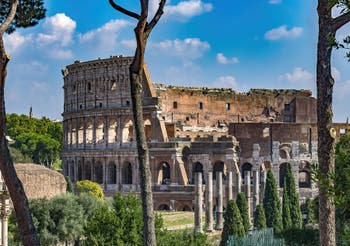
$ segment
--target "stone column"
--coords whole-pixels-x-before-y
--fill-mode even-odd
[[[195,219],[194,217],[195,221],[194,230],[195,234],[201,233],[203,232],[202,227],[202,208],[203,206],[202,201],[203,197],[202,190],[202,173],[200,172],[196,172],[195,175]]]
[[[259,188],[259,170],[254,170],[253,173],[253,181],[254,185],[253,196],[253,211],[255,210],[257,205],[260,203],[259,190],[260,186]]]
[[[227,201],[232,200],[233,198],[233,191],[232,187],[233,183],[232,178],[232,173],[230,170],[227,174],[227,190],[228,194],[227,197]]]
[[[251,184],[250,177],[250,171],[245,171],[244,182],[244,190],[247,201],[248,207],[248,213],[250,217],[251,215],[251,189],[250,182]]]
[[[238,193],[241,192],[241,185],[242,183],[241,178],[241,174],[242,173],[238,172],[236,174],[236,180],[235,189],[236,187],[235,194],[235,198],[237,198]]]
[[[264,170],[262,170],[261,173],[261,178],[260,183],[261,187],[260,192],[260,199],[262,202],[264,198],[264,194],[266,185],[266,176],[267,172]]]
[[[216,182],[217,192],[217,196],[216,201],[217,199],[216,206],[216,224],[215,229],[218,230],[222,230],[223,228],[223,196],[222,177],[222,172],[216,172]]]
[[[9,195],[4,185],[3,195],[2,193],[1,198],[1,240],[2,246],[8,246],[8,217],[10,214]]]
[[[212,172],[208,172],[207,174],[206,189],[206,231],[209,232],[213,231],[213,191],[212,176]]]

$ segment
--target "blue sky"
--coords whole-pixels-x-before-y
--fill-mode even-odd
[[[315,97],[315,69],[316,63],[317,25],[316,0],[259,0],[245,1],[223,0],[168,0],[164,15],[152,33],[147,46],[146,59],[153,81],[166,84],[208,87],[229,87],[243,92],[253,88],[282,88],[311,89]],[[100,58],[106,58],[112,55],[133,55],[135,45],[133,33],[134,20],[120,14],[110,7],[107,0],[62,0],[58,1],[46,0],[47,17],[35,27],[24,29],[19,29],[14,33],[5,37],[5,45],[12,58],[9,64],[6,91],[6,105],[8,113],[28,114],[31,105],[36,117],[46,116],[52,119],[60,119],[63,108],[63,97],[61,69],[77,60],[85,61]],[[345,50],[336,50],[333,55],[333,74],[336,80],[334,92],[334,121],[343,123],[350,114],[347,103],[350,96],[350,65],[345,57]],[[138,12],[138,0],[119,0],[120,4]],[[338,33],[339,39],[350,33],[349,26],[345,26]],[[155,11],[158,1],[150,0],[151,13]]]

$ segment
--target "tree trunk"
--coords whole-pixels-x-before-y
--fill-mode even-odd
[[[5,130],[6,124],[6,118],[5,105],[4,90],[5,84],[7,63],[9,62],[9,58],[5,51],[2,34],[0,37],[0,108],[0,146],[1,150],[0,159],[0,168],[1,172],[9,191],[10,195],[15,211],[22,240],[25,246],[31,246],[40,245],[32,219],[29,209],[29,205],[23,186],[21,182],[18,178],[14,167],[13,162],[8,149]]]
[[[319,217],[320,239],[320,245],[325,246],[332,246],[336,245],[335,238],[335,206],[328,190],[334,186],[333,180],[328,176],[334,172],[334,138],[332,126],[332,97],[334,80],[331,75],[331,66],[332,38],[336,35],[332,31],[331,22],[332,24],[331,9],[329,6],[329,0],[319,0],[318,3],[319,29],[317,53],[317,116],[318,138],[318,154],[319,166],[321,177],[319,181]]]
[[[140,20],[135,30],[135,34],[137,42],[137,46],[134,59],[129,69],[130,75],[131,95],[133,111],[135,129],[137,144],[138,155],[141,185],[141,193],[144,229],[144,245],[151,246],[156,246],[155,227],[154,222],[153,199],[151,181],[151,176],[149,158],[149,153],[144,128],[144,124],[142,102],[142,85],[143,73],[144,55],[147,39],[147,35],[144,34],[144,29],[147,22]]]

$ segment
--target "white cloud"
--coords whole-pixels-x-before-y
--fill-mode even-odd
[[[223,53],[218,53],[216,56],[217,63],[218,62],[222,64],[234,64],[239,62],[239,59],[237,57],[227,58],[226,55],[225,57]]]
[[[337,81],[341,79],[341,75],[339,70],[335,67],[332,67],[331,69],[332,77],[333,77],[335,81]]]
[[[294,27],[288,30],[286,25],[283,25],[281,26],[270,30],[265,33],[265,39],[270,40],[278,40],[284,38],[294,38],[298,37],[302,34],[303,30],[301,27]]]
[[[292,73],[287,73],[281,76],[280,76],[279,80],[282,81],[286,81],[294,83],[299,83],[311,85],[313,82],[314,84],[314,75],[308,71],[300,67],[295,67]]]
[[[43,25],[43,29],[48,33],[39,33],[37,40],[40,43],[38,44],[47,45],[55,43],[58,44],[62,47],[69,45],[72,41],[73,36],[76,26],[76,22],[69,17],[63,13],[59,13],[51,17],[47,17]]]
[[[231,88],[236,89],[238,88],[238,84],[236,78],[232,76],[220,76],[214,81],[213,86],[217,88]]]
[[[278,4],[282,3],[282,0],[269,0],[269,4]]]
[[[203,55],[203,53],[210,49],[210,47],[209,43],[205,41],[201,41],[200,39],[196,38],[187,38],[183,40],[178,39],[172,40],[168,40],[157,43],[150,43],[149,47],[153,50],[152,51],[164,53],[171,56],[175,56],[185,60],[193,60],[199,58]]]
[[[185,1],[182,1],[175,5],[166,5],[164,9],[165,15],[166,16],[173,17],[178,20],[181,21],[185,21],[195,16],[197,16],[207,12],[210,12],[213,8],[212,4],[210,3],[205,3],[200,0],[189,0]],[[152,8],[157,8],[158,6],[153,3]]]
[[[17,31],[9,35],[5,34],[4,38],[4,42],[8,53],[14,53],[18,50],[22,48],[27,43],[32,41],[32,35],[27,35],[23,36],[18,32]]]
[[[135,39],[123,39],[121,42],[121,44],[128,48],[129,49],[135,50],[136,46],[136,42]]]

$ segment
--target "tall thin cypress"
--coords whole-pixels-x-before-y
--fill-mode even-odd
[[[258,229],[266,228],[266,219],[264,209],[262,205],[260,204],[258,204],[254,213],[254,226],[257,230]]]
[[[292,223],[290,211],[290,204],[291,206],[287,192],[286,185],[286,179],[285,177],[284,182],[283,196],[282,207],[282,215],[283,229],[286,230],[290,229],[292,227]]]
[[[302,216],[299,203],[299,196],[297,192],[296,193],[296,188],[294,176],[293,176],[290,163],[287,163],[286,167],[285,186],[290,205],[290,214],[292,222],[292,227],[298,229],[302,228]]]
[[[271,170],[268,170],[267,175],[265,191],[264,195],[263,204],[265,212],[266,219],[266,223],[268,227],[273,227],[276,233],[277,232],[278,233],[282,231],[283,226],[282,224],[282,220],[280,204],[277,190],[276,181]]]
[[[250,219],[248,212],[248,205],[247,200],[244,194],[244,193],[241,192],[237,194],[237,198],[236,200],[237,206],[240,211],[241,216],[242,218],[245,231],[246,234],[249,230],[251,226]]]

